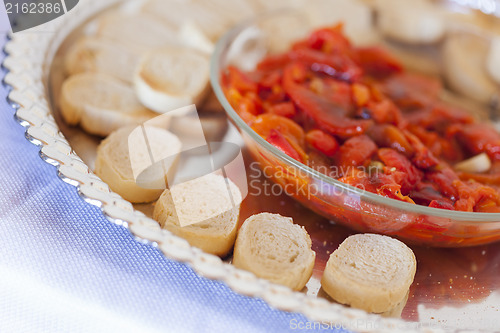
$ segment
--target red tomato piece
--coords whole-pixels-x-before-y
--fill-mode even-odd
[[[412,145],[415,152],[412,161],[418,168],[424,169],[428,169],[438,165],[439,161],[423,143],[414,135],[405,129],[403,132],[410,143]]]
[[[371,97],[370,90],[367,86],[357,83],[355,83],[351,86],[352,90],[352,95],[355,102],[358,107],[366,106],[370,100]]]
[[[289,118],[291,118],[296,115],[296,110],[294,104],[291,102],[283,102],[270,106],[269,108],[269,112],[277,115]]]
[[[370,120],[359,120],[351,119],[345,116],[346,111],[335,105],[323,97],[316,94],[307,88],[294,82],[292,76],[293,67],[289,66],[285,69],[284,78],[284,84],[285,90],[295,104],[309,117],[316,123],[318,127],[334,135],[348,137],[364,133],[372,123]]]
[[[302,147],[305,145],[305,135],[303,130],[301,126],[300,126],[292,120],[278,115],[268,113],[260,115],[256,118],[252,125],[252,129],[256,131],[261,137],[267,138],[270,134],[273,129],[278,130],[282,134],[287,137],[293,139],[296,143]]]
[[[330,135],[321,130],[315,129],[310,131],[306,135],[306,141],[313,147],[324,154],[329,157],[333,157],[333,155],[339,150],[339,145],[336,139]]]
[[[356,53],[358,62],[363,70],[369,75],[379,78],[386,77],[403,71],[403,67],[399,61],[385,50],[379,47],[366,47],[364,48],[357,48]]]
[[[414,152],[413,147],[400,129],[392,125],[386,124],[378,124],[373,126],[368,130],[367,135],[375,141],[379,147],[387,147],[392,148],[403,154],[408,157],[413,156]]]
[[[282,53],[284,54],[270,55],[269,55],[262,60],[257,66],[258,71],[259,70],[266,71],[279,70],[285,67],[290,60],[291,59],[289,53]]]
[[[459,140],[469,151],[471,153],[475,155],[484,152],[488,154],[491,159],[496,160],[500,160],[500,134],[492,127],[486,124],[477,123],[465,125],[459,130],[458,136]]]
[[[381,161],[388,167],[385,172],[389,174],[394,171],[393,168],[397,171],[401,172],[405,176],[401,180],[401,189],[404,194],[408,194],[421,180],[423,177],[423,173],[414,166],[405,156],[390,148],[382,148],[378,150],[378,155]]]
[[[370,162],[372,155],[376,153],[377,147],[373,141],[369,137],[365,135],[361,135],[350,138],[340,147],[338,154],[340,156],[338,157],[339,163],[338,163],[344,172],[351,167],[362,166]]]
[[[348,52],[351,48],[351,42],[347,39],[343,33],[343,24],[339,24],[331,27],[322,28],[315,31],[310,35],[307,41],[307,45],[311,48],[327,53],[344,53]]]
[[[382,92],[389,97],[400,107],[405,110],[410,109],[410,110],[417,109],[433,104],[438,98],[442,90],[442,84],[438,79],[413,73],[402,73],[391,76],[380,85]]]
[[[362,70],[355,62],[346,55],[342,53],[336,53],[330,54],[310,49],[300,49],[289,52],[291,59],[301,62],[307,65],[312,71],[329,75],[334,78],[346,81],[355,81],[360,79],[362,75]]]
[[[284,153],[291,157],[300,162],[304,162],[301,156],[295,149],[292,145],[286,138],[285,136],[276,130],[272,128],[266,140]]]
[[[257,83],[251,80],[248,75],[244,73],[235,67],[230,65],[227,69],[228,73],[228,84],[233,88],[237,89],[241,93],[249,92],[256,93],[258,92],[258,87]]]
[[[432,200],[429,205],[429,207],[444,209],[449,210],[455,210],[454,205],[448,200]]]

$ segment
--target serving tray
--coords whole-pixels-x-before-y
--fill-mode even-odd
[[[237,269],[230,264],[230,258],[223,260],[191,246],[184,240],[159,227],[150,217],[150,206],[133,205],[114,193],[92,171],[96,145],[100,140],[63,123],[54,102],[63,78],[59,60],[65,49],[80,33],[79,27],[100,12],[120,2],[119,0],[87,0],[65,15],[44,25],[19,33],[11,34],[4,50],[8,54],[2,66],[7,70],[3,81],[12,88],[7,100],[17,109],[15,119],[26,128],[26,138],[40,148],[40,155],[43,160],[56,167],[59,177],[67,183],[75,186],[81,198],[90,204],[100,207],[104,216],[111,222],[127,228],[138,241],[158,247],[166,257],[189,264],[199,275],[224,282],[237,293],[261,298],[277,309],[301,313],[312,320],[324,323],[322,327],[344,327],[354,331],[371,332],[431,332],[475,330],[496,331],[500,329],[500,278],[497,273],[500,268],[500,244],[460,249],[432,249],[413,247],[418,261],[417,275],[409,293],[407,302],[393,312],[384,316],[371,314],[334,303],[321,289],[319,281],[329,255],[352,231],[327,220],[306,209],[282,193],[265,192],[273,185],[254,168],[249,167],[247,171],[250,182],[249,191],[259,191],[260,195],[249,195],[242,205],[240,222],[255,213],[267,211],[293,217],[295,222],[304,225],[313,239],[313,249],[318,253],[313,275],[304,292],[297,292],[256,277],[251,273]],[[244,151],[244,158],[248,165],[252,162],[250,155]]]

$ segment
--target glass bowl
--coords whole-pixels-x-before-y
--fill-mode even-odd
[[[279,49],[283,50],[286,44],[312,31],[312,27],[307,16],[299,9],[289,9],[266,14],[238,25],[226,34],[217,44],[211,63],[211,82],[215,93],[233,124],[238,128],[248,149],[266,176],[281,186],[284,191],[305,206],[334,222],[343,224],[357,231],[379,233],[396,237],[411,243],[439,247],[462,247],[489,243],[500,240],[500,213],[483,213],[452,211],[412,204],[380,196],[346,184],[325,175],[290,157],[269,143],[246,124],[230,104],[223,91],[221,84],[221,74],[229,64],[234,65],[246,70],[252,69],[262,57]],[[398,48],[417,57],[426,57],[425,61],[434,61],[439,65],[439,58],[436,51],[441,47],[439,42],[432,45],[411,46],[395,43],[391,44],[393,48]],[[456,29],[474,29],[464,24]],[[284,21],[291,28],[282,30]],[[488,106],[478,108],[488,113]],[[387,43],[385,39],[381,37],[380,42]]]

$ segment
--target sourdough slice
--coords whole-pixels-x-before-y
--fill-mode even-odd
[[[163,113],[174,110],[181,107],[200,102],[208,90],[209,80],[209,60],[207,56],[190,48],[180,47],[165,47],[148,52],[142,59],[136,71],[134,82],[137,95],[141,102],[147,107],[159,113]]]
[[[130,153],[135,152],[137,157],[137,153],[143,151],[144,159],[148,159],[148,146],[141,144],[140,140],[135,140],[137,146],[131,147],[130,144],[135,144],[129,138],[130,134],[138,127],[135,126],[127,126],[112,133],[98,146],[95,167],[95,172],[103,181],[107,183],[112,190],[120,195],[125,199],[133,203],[142,203],[151,202],[158,199],[164,189],[149,189],[138,186],[134,178],[134,173],[132,167]],[[149,148],[153,150],[153,153],[160,151],[173,155],[178,154],[181,148],[181,144],[178,138],[173,134],[164,129],[153,127],[146,127],[149,144]],[[163,179],[175,170],[175,162],[165,166]]]
[[[210,174],[182,183],[177,184],[164,191],[155,206],[153,217],[163,228],[187,240],[191,245],[199,248],[206,252],[223,257],[227,255],[231,250],[235,241],[240,205],[242,198],[240,190],[232,181],[217,174]]]
[[[68,51],[65,57],[65,67],[66,71],[69,75],[73,75],[86,72],[95,72],[107,74],[129,83],[133,82],[134,71],[140,59],[141,52],[131,49],[120,44],[106,39],[93,36],[84,36],[77,41]]]
[[[102,136],[106,136],[118,128],[128,125],[133,125],[142,123],[154,117],[156,114],[142,106],[138,100],[132,87],[115,78],[105,74],[95,73],[82,73],[70,77],[63,83],[60,98],[60,107],[63,118],[69,125],[80,125],[88,133]]]
[[[260,277],[289,287],[294,290],[301,290],[311,277],[316,255],[311,248],[311,239],[304,228],[294,224],[291,218],[269,213],[261,213],[250,217],[244,222],[238,233],[234,251],[233,262],[235,266],[249,271]]]
[[[331,254],[324,271],[321,283],[324,290],[337,302],[368,311],[376,313],[386,312],[392,309],[402,301],[407,293],[409,288],[413,281],[416,270],[416,260],[412,250],[403,243],[387,236],[372,234],[358,234],[349,237]]]
[[[125,14],[127,13],[112,13],[103,16],[98,20],[97,27],[97,36],[106,38],[132,48],[139,46],[148,49],[159,47],[166,45],[173,45],[180,44],[177,35],[177,28],[158,19],[154,16],[143,13]]]

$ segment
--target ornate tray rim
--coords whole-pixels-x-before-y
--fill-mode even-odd
[[[2,64],[5,71],[3,82],[9,89],[7,100],[16,111],[14,117],[25,129],[25,138],[40,149],[39,154],[42,160],[56,167],[59,178],[70,185],[75,186],[80,197],[89,204],[99,207],[106,218],[111,222],[127,228],[137,241],[156,247],[168,258],[188,264],[200,276],[225,283],[234,291],[243,295],[260,298],[276,309],[304,314],[308,319],[322,323],[329,323],[329,327],[342,327],[363,332],[444,332],[441,328],[424,327],[414,328],[415,324],[401,319],[387,318],[360,310],[351,308],[299,292],[295,292],[286,287],[272,283],[222,261],[219,257],[205,253],[199,249],[191,246],[184,240],[161,228],[157,222],[134,209],[131,204],[109,189],[108,185],[98,178],[72,149],[68,142],[60,131],[51,112],[46,84],[51,63],[59,45],[72,31],[86,20],[100,11],[123,0],[88,0],[82,2],[69,13],[41,26],[7,36],[9,40],[4,47],[5,58]],[[363,327],[352,327],[356,323],[368,323]]]

